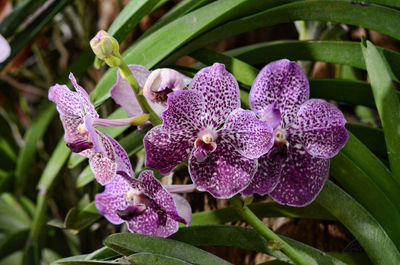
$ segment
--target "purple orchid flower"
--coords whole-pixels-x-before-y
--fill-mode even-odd
[[[7,40],[1,35],[0,36],[0,63],[4,61],[9,57],[11,52],[11,48]]]
[[[105,186],[105,192],[95,195],[95,204],[99,212],[107,218],[112,224],[119,224],[126,222],[130,231],[136,233],[152,235],[162,237],[167,237],[177,231],[179,222],[189,225],[191,218],[191,208],[187,201],[182,197],[178,195],[169,193],[154,176],[153,171],[147,170],[141,173],[138,179],[133,178],[125,171],[119,171],[116,177],[110,183]]]
[[[344,126],[346,121],[343,115],[339,109],[323,100],[317,99],[309,99],[309,83],[301,68],[294,62],[285,59],[270,63],[261,70],[252,86],[250,93],[250,107],[264,121],[274,126],[275,137],[274,146],[268,153],[258,159],[259,165],[258,170],[248,188],[241,193],[247,196],[256,193],[262,195],[268,194],[274,200],[279,203],[298,207],[307,205],[313,201],[321,190],[328,176],[329,170],[329,159],[337,154],[346,143],[348,138],[348,134]]]
[[[188,90],[178,90],[168,95],[168,107],[162,114],[163,124],[155,127],[147,133],[144,139],[144,143],[146,154],[145,163],[147,167],[156,169],[163,174],[168,174],[179,164],[189,158],[189,171],[192,179],[198,190],[207,191],[217,198],[229,198],[246,188],[253,177],[257,167],[257,158],[266,153],[273,146],[273,131],[269,125],[257,119],[256,115],[251,111],[240,109],[240,97],[238,84],[235,78],[226,70],[223,64],[216,63],[212,66],[204,68],[198,72],[191,82]]]
[[[77,92],[73,92],[65,85],[61,85],[57,84],[49,89],[49,100],[53,101],[56,105],[65,131],[64,139],[68,147],[74,152],[89,158],[89,163],[94,174],[98,182],[103,185],[111,181],[115,176],[117,168],[116,146],[120,145],[106,134],[102,133],[95,128],[95,126],[118,126],[130,124],[131,119],[109,120],[98,119],[100,118],[94,107],[91,103],[88,95],[84,89],[78,85],[72,73],[69,76]]]
[[[165,107],[167,98],[167,94],[173,91],[184,89],[187,86],[191,79],[172,69],[158,69],[152,72],[143,66],[131,64],[133,65],[128,65],[131,71],[141,88],[143,88],[143,94],[147,99],[153,110],[159,115],[165,110]],[[139,115],[143,113],[141,108],[128,81],[122,78],[118,70],[117,75],[117,81],[111,89],[110,92],[112,99],[125,110],[130,117]]]

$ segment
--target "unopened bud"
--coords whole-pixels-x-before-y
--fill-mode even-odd
[[[119,46],[118,41],[105,31],[101,29],[96,35],[90,42],[90,45],[93,51],[97,57],[103,60],[108,58],[112,56],[115,56],[119,55]]]
[[[158,69],[152,72],[147,79],[143,89],[143,95],[147,98],[153,102],[155,102],[166,105],[167,100],[167,95],[171,92],[182,89],[185,87],[184,81],[182,75],[178,72],[172,69],[162,68],[163,69]]]

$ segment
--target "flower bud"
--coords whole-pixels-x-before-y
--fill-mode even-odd
[[[118,41],[106,32],[104,30],[100,30],[96,35],[90,42],[90,45],[93,51],[97,57],[103,60],[108,58],[112,56],[116,56],[119,55],[119,46]]]
[[[151,101],[165,105],[167,101],[167,96],[170,92],[182,89],[185,87],[184,81],[182,75],[178,72],[172,69],[162,68],[163,69],[158,69],[152,72],[148,77],[144,86],[143,91],[143,95]]]

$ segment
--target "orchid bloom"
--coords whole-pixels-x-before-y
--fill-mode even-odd
[[[7,40],[1,35],[0,36],[0,63],[4,61],[10,56],[11,50],[10,46]]]
[[[161,173],[166,175],[188,158],[189,162],[189,173],[198,190],[207,191],[217,198],[229,198],[246,188],[253,177],[257,167],[257,158],[266,153],[273,146],[273,135],[272,128],[267,124],[257,119],[256,115],[252,111],[240,109],[240,95],[237,81],[225,68],[223,64],[216,63],[212,66],[204,68],[198,72],[189,85],[190,90],[179,90],[168,94],[167,108],[162,114],[163,124],[155,127],[147,133],[144,139],[146,155],[145,161],[146,167],[157,169]]]
[[[294,62],[285,59],[270,63],[261,70],[252,86],[249,99],[251,108],[261,120],[270,124],[274,127],[274,145],[268,153],[258,159],[259,164],[257,172],[248,188],[241,193],[247,196],[256,193],[262,195],[268,194],[274,200],[279,203],[298,207],[307,205],[313,201],[321,190],[328,176],[329,170],[329,159],[337,154],[346,143],[348,138],[348,134],[344,126],[346,121],[340,110],[336,107],[320,99],[309,99],[309,83],[301,68]]]
[[[68,147],[74,152],[89,158],[89,163],[94,174],[98,182],[103,185],[111,181],[115,176],[117,169],[117,160],[115,151],[115,147],[120,145],[109,136],[97,130],[94,126],[110,126],[127,125],[131,120],[127,119],[117,120],[107,120],[99,119],[99,116],[94,107],[91,103],[88,95],[84,89],[77,84],[75,77],[71,73],[69,77],[75,88],[76,92],[71,91],[66,85],[61,85],[57,84],[49,89],[49,100],[53,101],[56,105],[65,131],[64,139]]]
[[[145,96],[153,110],[159,115],[165,110],[165,107],[167,98],[167,94],[173,91],[184,89],[190,81],[191,79],[172,69],[157,69],[151,72],[143,66],[134,64],[128,66],[139,85],[143,90],[143,95]],[[119,70],[117,73],[117,81],[111,89],[110,92],[112,99],[118,104],[127,112],[128,116],[136,116],[143,113],[141,108],[128,81],[121,77]]]
[[[133,178],[125,171],[118,171],[117,175],[110,183],[105,186],[105,192],[95,195],[95,204],[99,212],[107,218],[112,224],[119,224],[126,222],[130,231],[136,233],[152,235],[162,237],[167,237],[177,231],[179,222],[189,225],[191,218],[191,208],[187,201],[182,197],[178,195],[169,193],[154,176],[153,171],[147,170],[141,173],[138,179]]]

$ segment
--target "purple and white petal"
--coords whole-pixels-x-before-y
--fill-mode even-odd
[[[173,199],[176,206],[177,211],[179,216],[184,219],[186,226],[189,226],[191,222],[192,214],[192,210],[190,205],[186,199],[181,196],[174,193],[171,193],[171,195]]]
[[[90,100],[90,99],[87,93],[77,82],[73,74],[71,72],[69,76],[69,77],[79,96],[80,101],[86,114],[90,115],[92,118],[94,120],[99,118],[99,116]]]
[[[185,161],[193,147],[196,136],[194,135],[189,136],[182,131],[174,132],[167,132],[163,130],[163,125],[159,125],[150,130],[143,139],[146,157],[145,158],[145,166],[151,168],[158,170],[161,174],[166,175],[170,173],[174,168],[184,161]]]
[[[279,182],[281,174],[282,167],[281,165],[284,160],[279,157],[275,157],[274,159],[270,159],[266,154],[258,159],[258,168],[250,184],[246,189],[240,193],[245,196],[250,196],[254,194],[258,194],[262,196],[266,195],[274,189]]]
[[[295,136],[288,137],[289,145],[289,155],[286,161],[282,165],[282,170],[280,180],[276,187],[269,195],[273,200],[281,204],[285,204],[291,206],[301,207],[310,204],[320,192],[328,177],[329,171],[329,159],[318,158],[310,155],[302,146],[299,139]]]
[[[110,92],[111,96],[115,102],[121,106],[127,113],[131,117],[139,115],[143,113],[143,112],[138,102],[130,85],[126,79],[122,78],[118,70],[117,75],[117,80],[113,87],[111,88]],[[138,83],[140,87],[143,87],[150,73],[144,66],[130,64],[132,65],[128,65]],[[150,101],[147,101],[155,112],[160,115],[165,108],[159,104],[155,104]]]
[[[87,114],[84,117],[84,121],[85,129],[89,135],[91,141],[93,145],[93,150],[96,152],[103,153],[104,155],[104,151],[102,148],[98,135],[98,131],[93,125],[93,119],[91,115]]]
[[[141,215],[135,217],[128,221],[128,228],[131,232],[135,233],[144,234],[162,237],[167,237],[174,233],[178,230],[178,222],[168,217],[166,213],[158,211],[148,206],[145,213]]]
[[[105,185],[105,189],[103,193],[96,194],[95,199],[95,204],[100,214],[106,217],[107,220],[114,224],[120,224],[124,222],[118,215],[116,211],[125,209],[132,204],[131,202],[125,199],[125,194],[130,190],[131,186],[122,176],[117,174],[111,182]]]
[[[116,155],[114,147],[111,142],[106,135],[100,132],[96,131],[97,133],[98,141],[101,147],[102,152],[95,152],[94,150],[89,158],[89,164],[92,170],[97,181],[102,185],[109,183],[115,177],[117,169],[117,162]]]
[[[231,197],[245,189],[249,184],[253,177],[257,169],[257,160],[245,158],[239,153],[235,149],[230,143],[225,142],[218,138],[216,150],[210,154],[204,162],[199,162],[193,154],[196,150],[193,151],[189,159],[189,172],[193,182],[199,191],[206,191],[212,194],[215,198],[219,198],[223,199]]]
[[[300,105],[304,103],[309,97],[309,84],[307,78],[299,66],[294,62],[284,59],[269,63],[260,71],[253,84],[251,89],[249,98],[251,109],[257,113],[262,120],[269,105],[276,103],[278,106],[282,116],[281,126],[284,128],[288,127],[294,120]]]
[[[64,140],[67,144],[70,143],[80,140],[86,141],[86,137],[82,136],[79,132],[78,130],[78,126],[83,123],[83,119],[78,116],[66,115],[64,115],[60,114],[60,119],[62,123],[65,132],[64,136]]]
[[[274,143],[274,135],[272,127],[266,122],[260,121],[252,111],[239,108],[233,111],[229,116],[222,129],[218,133],[225,141],[229,141],[236,149],[240,154],[248,158],[253,159],[258,158],[268,152]]]
[[[205,112],[204,98],[200,92],[192,90],[179,90],[168,94],[168,106],[166,110],[162,113],[163,125],[163,130],[167,132],[179,132],[181,131],[189,135],[194,134],[200,130],[206,127],[204,123],[204,110]]]
[[[177,221],[181,222],[186,223],[185,219],[179,216],[173,197],[171,195],[161,184],[155,177],[153,171],[149,170],[145,170],[140,174],[138,179],[140,184],[139,186],[141,191],[148,197],[156,203],[168,216]]]
[[[194,77],[188,88],[201,92],[205,101],[206,111],[209,115],[206,120],[206,124],[216,127],[224,123],[230,112],[240,107],[240,96],[238,84],[234,76],[225,70],[225,65],[218,63],[214,63],[212,66],[201,69]]]
[[[336,155],[345,145],[348,139],[348,133],[344,126],[346,121],[341,111],[333,105],[323,100],[317,99],[313,99],[306,102],[301,106],[296,119],[290,130],[291,133],[301,135],[302,144],[309,154],[321,158],[330,158]]]
[[[58,112],[63,115],[83,117],[84,115],[81,105],[80,99],[77,93],[70,90],[66,85],[61,85],[57,84],[49,88],[48,99],[53,102],[57,104],[56,105]]]
[[[6,60],[9,56],[11,52],[11,48],[7,40],[1,35],[0,36],[0,63]]]
[[[127,153],[123,147],[116,140],[107,134],[105,132],[104,134],[110,141],[114,148],[116,156],[117,168],[117,172],[122,171],[126,172],[129,176],[133,176],[133,172],[129,157]]]

